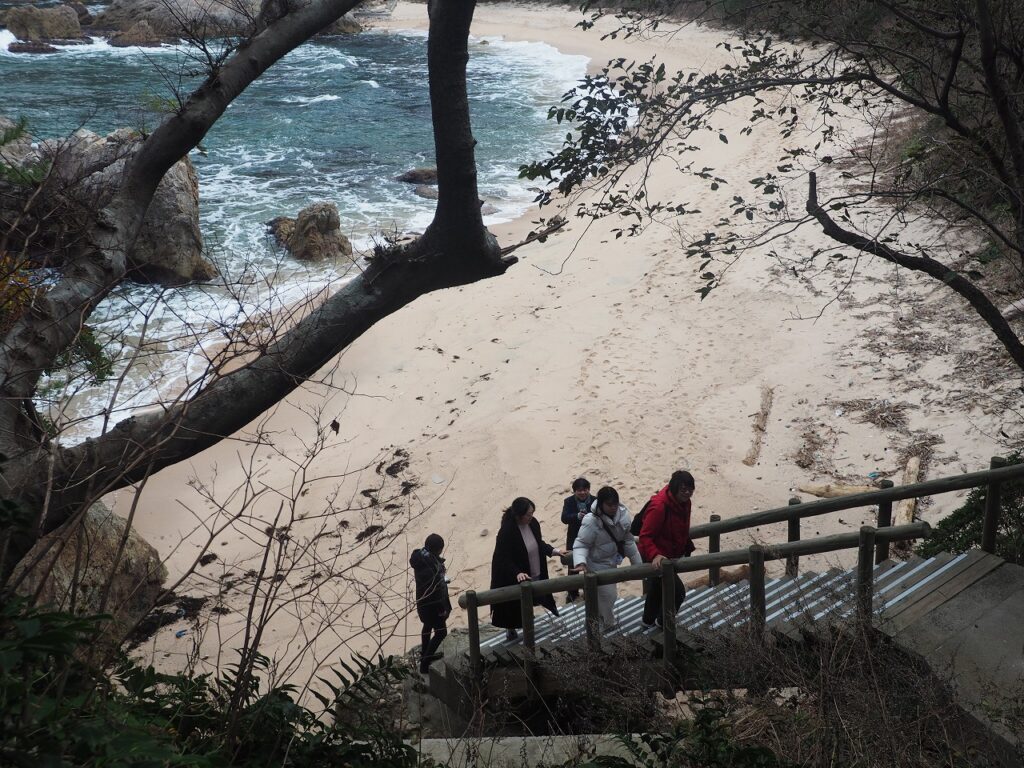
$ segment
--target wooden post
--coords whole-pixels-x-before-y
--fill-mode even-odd
[[[990,554],[995,554],[996,538],[999,524],[1001,501],[1001,485],[998,481],[987,484],[981,549]],[[996,469],[1007,465],[1007,460],[1001,457],[991,457],[990,469]]]
[[[793,542],[800,541],[801,537],[801,529],[800,518],[794,515],[788,519],[788,541]],[[798,575],[799,561],[799,555],[792,555],[786,558],[785,575],[789,577],[794,577]],[[800,504],[801,500],[797,496],[789,499],[789,506]]]
[[[532,582],[527,580],[520,583],[520,601],[523,636],[523,642],[524,646],[532,650],[535,645],[534,602],[534,598],[532,590]]]
[[[869,526],[861,526],[860,531],[860,538],[856,582],[856,607],[857,617],[861,627],[865,629],[869,628],[872,622],[873,600],[873,558],[875,550],[876,528]]]
[[[527,699],[534,699],[536,694],[535,677],[536,669],[535,648],[534,599],[531,581],[528,580],[520,583],[521,594],[520,601],[522,623],[524,652],[523,659],[523,669],[527,685]]]
[[[596,573],[588,572],[584,574],[585,630],[589,648],[594,651],[600,650],[599,607],[597,577]]]
[[[477,596],[475,590],[467,590],[466,595],[466,605],[468,616],[468,634],[470,667],[473,680],[478,684],[482,682],[482,662],[480,650],[480,639]]]
[[[877,528],[891,527],[892,523],[892,501],[885,501],[878,504],[877,524]],[[875,561],[876,564],[880,564],[889,558],[889,550],[890,544],[888,540],[881,540],[876,544]],[[885,479],[879,482],[879,489],[886,489],[894,487],[893,481],[889,479]]]
[[[676,617],[675,594],[675,561],[666,557],[661,566],[662,604],[662,620],[664,661],[668,680],[674,680],[676,669]]]
[[[720,535],[718,532],[709,534],[708,541],[708,553],[712,554],[720,551]],[[709,569],[709,584],[716,587],[720,581],[720,567],[713,567]],[[721,516],[717,514],[712,514],[708,520],[712,523],[717,522],[721,520]]]
[[[760,638],[764,637],[766,617],[765,576],[764,563],[764,551],[762,546],[755,544],[748,547],[750,574],[751,628],[755,635]]]

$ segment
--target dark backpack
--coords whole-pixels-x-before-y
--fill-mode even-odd
[[[637,514],[632,520],[630,528],[630,532],[635,536],[639,536],[642,529],[644,516],[651,503],[651,499],[649,499],[643,506]]]

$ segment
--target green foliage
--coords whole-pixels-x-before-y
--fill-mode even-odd
[[[676,723],[671,731],[619,737],[630,757],[600,756],[583,765],[595,768],[746,768],[782,768],[795,765],[764,747],[738,743],[728,723],[728,710],[720,700],[707,699],[698,703],[693,720]]]
[[[13,166],[3,161],[2,148],[8,144],[22,138],[27,134],[28,125],[27,118],[19,117],[13,126],[3,129],[0,133],[0,179],[13,184],[32,186],[41,182],[49,172],[50,164],[49,160],[44,160],[19,166]]]
[[[921,557],[931,557],[941,552],[960,553],[981,545],[987,487],[972,489],[963,505],[934,526],[930,537],[915,549]],[[1001,514],[997,529],[995,553],[1013,564],[1024,565],[1024,481],[1015,480],[1001,483]],[[1017,452],[1006,458],[1011,465],[1024,463],[1024,457]]]
[[[107,380],[113,373],[114,358],[107,353],[97,339],[94,330],[89,326],[84,326],[71,344],[56,358],[52,367],[45,372],[49,374],[56,370],[65,370],[80,364],[88,375],[88,382],[93,385]]]
[[[269,660],[256,652],[246,675],[239,663],[217,678],[209,674],[165,674],[124,661],[109,675],[88,666],[75,655],[93,642],[101,617],[77,617],[67,613],[31,608],[21,599],[10,599],[0,605],[0,765],[16,768],[42,766],[128,766],[135,768],[178,766],[201,768],[220,766],[298,766],[320,768],[419,765],[418,757],[382,713],[368,705],[384,687],[412,673],[395,657],[362,658],[335,674],[338,682],[327,684],[332,695],[315,694],[323,709],[315,711],[298,702],[295,687],[281,684],[264,691],[258,673],[267,673]],[[342,717],[352,709],[359,710],[358,723]]]

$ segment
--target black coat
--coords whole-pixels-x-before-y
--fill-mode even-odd
[[[571,551],[579,532],[582,522],[579,518],[578,513],[579,508],[575,493],[566,498],[563,503],[563,509],[561,515],[561,519],[568,527],[566,541],[566,548]],[[594,496],[588,494],[585,504],[585,509],[588,513],[596,499]]]
[[[497,534],[494,553],[492,559],[490,588],[494,589],[517,584],[517,574],[530,572],[528,553],[517,523],[513,517],[508,522],[503,522]],[[496,626],[507,628],[522,628],[521,604],[517,601],[492,605],[492,623]],[[537,542],[540,564],[540,580],[548,578],[547,558],[553,554],[553,547],[543,540],[539,523],[534,517],[529,526]],[[542,605],[557,616],[558,612],[552,595],[536,598],[537,603]]]
[[[414,572],[416,587],[416,604],[418,616],[426,624],[440,617],[447,617],[452,609],[445,574],[444,559],[423,548],[413,552],[409,562]]]

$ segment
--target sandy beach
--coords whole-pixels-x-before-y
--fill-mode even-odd
[[[562,545],[561,503],[576,475],[616,487],[634,512],[679,468],[696,476],[694,524],[782,505],[805,483],[866,483],[887,476],[899,484],[908,455],[923,454],[926,478],[980,469],[1003,450],[1004,394],[1015,381],[982,328],[938,285],[864,259],[850,282],[847,267],[820,270],[812,281],[796,275],[765,253],[747,253],[706,301],[698,299],[697,263],[687,259],[678,228],[655,224],[636,237],[614,238],[613,222],[577,220],[570,213],[567,230],[518,250],[520,262],[501,278],[425,296],[376,325],[310,382],[238,436],[152,478],[142,491],[135,517],[139,531],[167,557],[172,578],[193,562],[201,544],[212,538],[216,558],[178,591],[222,595],[225,611],[201,639],[183,622],[163,628],[141,651],[172,667],[196,645],[198,655],[225,662],[248,601],[225,586],[260,568],[264,529],[279,512],[293,527],[295,539],[316,540],[304,554],[324,567],[305,572],[293,594],[334,575],[343,583],[326,602],[298,597],[272,618],[269,650],[282,659],[300,652],[305,661],[283,672],[335,659],[348,639],[362,652],[382,641],[387,652],[417,646],[419,625],[396,620],[409,608],[408,554],[432,531],[445,537],[453,591],[488,588],[491,553],[501,511],[518,495],[533,498],[547,541]],[[614,57],[645,58],[653,54],[674,69],[705,69],[723,63],[722,32],[692,27],[656,41],[610,40],[572,27],[580,13],[566,8],[487,4],[477,8],[472,34],[545,43],[590,58],[592,70]],[[777,157],[782,142],[769,127],[707,148],[701,161],[744,183]],[[403,534],[359,569],[337,576],[344,548],[371,524],[409,519]],[[655,167],[651,188],[703,203],[703,219],[685,223],[691,230],[716,220],[715,200],[667,163]],[[825,516],[804,523],[804,536],[852,531],[873,519],[866,511]],[[400,2],[388,25],[395,29],[426,28],[426,6]],[[785,540],[785,525],[725,537],[722,548]],[[521,240],[539,214],[535,210],[517,222],[491,227],[503,246]],[[782,245],[794,257],[814,249],[822,235],[807,226]],[[757,459],[744,464],[758,436],[753,426],[766,389],[772,394]],[[933,522],[959,504],[952,494],[922,506],[921,518]],[[242,520],[211,537],[206,516],[242,511]],[[312,627],[339,612],[350,619],[318,639]],[[382,573],[379,588],[362,594],[353,581]],[[122,491],[110,499],[125,514],[134,495]],[[852,563],[851,552],[826,562]],[[364,513],[338,511],[373,503]],[[450,624],[465,624],[457,608]]]

